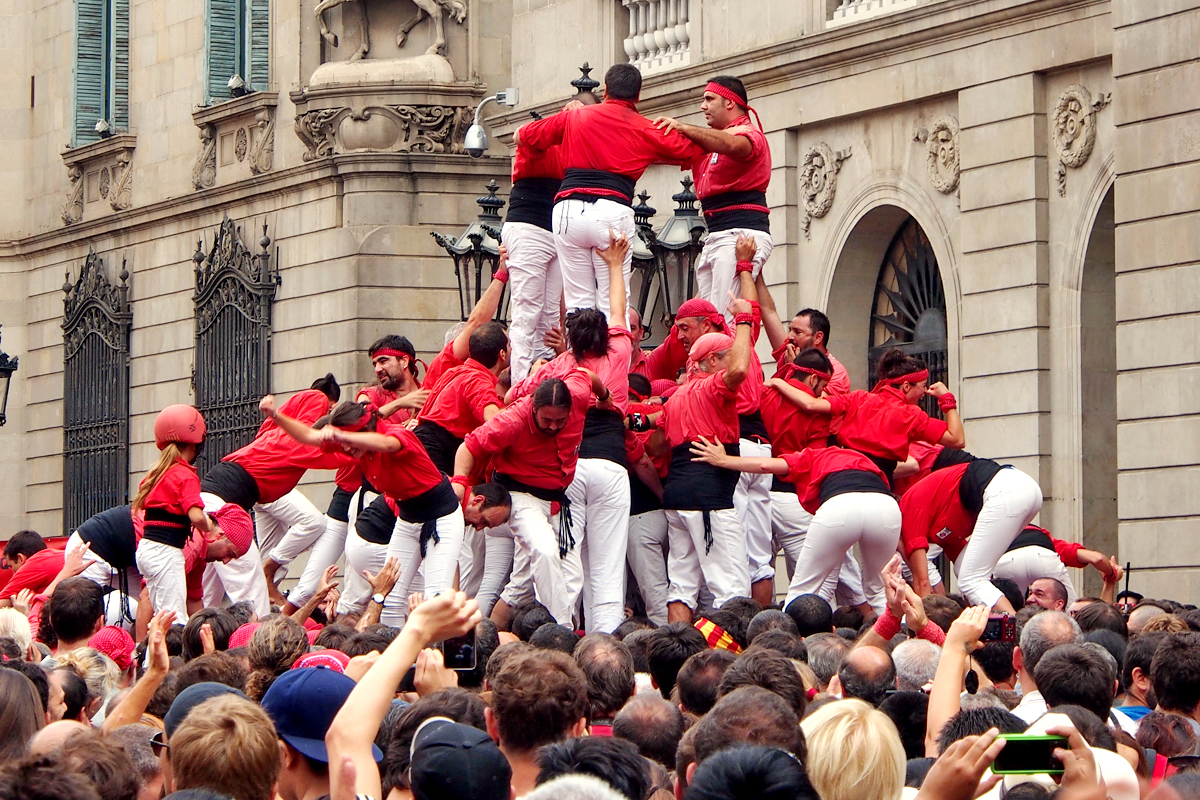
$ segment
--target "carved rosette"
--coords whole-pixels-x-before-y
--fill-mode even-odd
[[[250,171],[254,174],[262,174],[270,171],[273,165],[274,139],[274,122],[273,115],[268,110],[264,109],[258,112],[255,119],[255,125],[258,130],[248,154]]]
[[[358,152],[397,152],[439,154],[446,153],[463,154],[462,140],[472,120],[473,109],[466,106],[429,105],[395,105],[391,106],[368,106],[362,109],[338,108],[317,109],[297,116],[294,129],[306,148],[303,160],[310,161],[337,153]]]
[[[931,182],[938,191],[944,194],[951,194],[957,189],[961,172],[959,148],[959,124],[955,117],[947,115],[936,119],[928,133],[926,140],[928,170]]]
[[[852,155],[852,150],[848,148],[844,151],[834,152],[826,143],[822,142],[808,148],[803,157],[800,173],[800,186],[804,210],[802,226],[806,239],[811,239],[810,228],[812,218],[823,218],[832,206],[836,192],[837,176],[844,160]]]
[[[1084,85],[1076,84],[1068,87],[1057,100],[1053,116],[1053,131],[1055,147],[1059,162],[1056,172],[1059,195],[1066,197],[1066,168],[1077,169],[1085,164],[1094,149],[1096,137],[1096,113],[1108,105],[1111,100],[1111,93],[1102,94],[1094,100],[1089,90]]]
[[[202,148],[192,172],[192,181],[195,188],[200,190],[212,187],[216,180],[216,148],[215,125],[201,125],[200,130],[200,137],[202,144]]]
[[[66,200],[62,208],[61,217],[64,223],[68,225],[80,222],[83,216],[84,206],[84,199],[83,195],[84,187],[83,179],[84,175],[82,168],[78,165],[71,165],[68,170],[69,187]]]

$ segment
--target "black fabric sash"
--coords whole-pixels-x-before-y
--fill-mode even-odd
[[[422,420],[413,431],[424,447],[431,460],[438,469],[446,475],[454,474],[454,461],[459,447],[464,441],[456,437],[442,426],[432,421]]]
[[[1006,550],[1007,553],[1021,548],[1033,546],[1044,548],[1052,552],[1056,552],[1053,542],[1050,536],[1040,529],[1032,527],[1027,527],[1017,536]]]
[[[965,509],[972,515],[977,515],[983,507],[983,495],[994,476],[1004,467],[989,459],[977,459],[970,462],[960,481],[959,489],[960,501]]]
[[[561,181],[553,178],[523,178],[514,182],[510,195],[506,222],[516,222],[530,224],[548,231],[553,231],[552,218],[554,199],[560,190]]]
[[[624,468],[629,468],[624,440],[625,431],[623,418],[619,412],[592,408],[587,411],[578,458],[601,459],[612,461]]]
[[[629,476],[631,501],[630,506],[630,516],[636,515],[662,509],[662,503],[656,494],[635,474],[630,472]]]
[[[741,439],[757,441],[763,444],[770,444],[770,435],[765,425],[761,412],[757,410],[748,414],[739,415],[739,435]]]
[[[965,450],[960,450],[948,447],[943,447],[936,457],[931,467],[931,472],[935,472],[939,470],[960,464],[969,463],[977,458]]]
[[[355,522],[355,530],[358,536],[364,540],[376,545],[385,546],[389,543],[395,526],[396,516],[388,505],[384,496],[380,495],[364,508],[360,509]]]
[[[732,191],[700,199],[709,233],[744,228],[769,233],[769,211],[739,207],[752,205],[767,208],[766,192],[751,191]]]
[[[823,504],[835,496],[851,493],[878,493],[888,495],[892,494],[891,490],[880,476],[875,473],[863,470],[848,469],[831,473],[823,479],[819,491],[819,503]]]
[[[348,514],[349,506],[353,493],[336,486],[327,509],[326,515],[331,519],[343,522],[348,522]]]
[[[143,538],[155,542],[181,549],[186,545],[191,533],[191,523],[188,515],[173,514],[162,509],[150,507],[145,509],[145,522]]]
[[[631,207],[636,185],[635,181],[625,176],[600,170],[572,168],[566,170],[558,194],[559,199],[579,199],[587,201],[594,201],[598,199],[608,199]],[[620,193],[620,196],[610,195],[594,195],[578,191],[587,189],[602,189]]]
[[[136,538],[130,509],[127,505],[109,509],[93,516],[80,525],[76,532],[82,541],[91,545],[91,551],[105,561],[114,569],[119,571],[136,566]]]
[[[201,481],[201,491],[215,495],[229,503],[234,503],[251,513],[260,496],[257,483],[245,468],[235,462],[220,462],[209,470]]]
[[[707,511],[733,508],[733,494],[741,472],[717,467],[703,462],[693,461],[690,441],[672,448],[672,458],[664,489],[662,504],[665,509]],[[727,453],[735,456],[740,455],[739,442],[723,444]]]
[[[780,475],[773,475],[772,485],[770,491],[775,492],[780,492],[793,494],[797,494],[795,484],[784,481]]]

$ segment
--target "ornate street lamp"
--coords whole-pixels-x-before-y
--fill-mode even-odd
[[[6,408],[12,374],[18,369],[18,357],[9,357],[0,349],[0,427],[6,423]]]
[[[631,243],[632,257],[632,269],[639,277],[636,299],[630,298],[633,307],[637,310],[643,325],[645,335],[649,335],[652,329],[652,319],[647,315],[648,307],[651,313],[662,297],[664,312],[669,306],[669,290],[658,271],[658,263],[652,250],[656,236],[649,222],[658,211],[648,205],[649,194],[644,190],[637,195],[638,204],[633,207],[635,226],[635,234]],[[660,280],[655,297],[654,305],[650,305],[650,296],[656,276]]]
[[[505,201],[497,196],[499,186],[493,178],[487,185],[488,195],[475,200],[481,209],[481,214],[457,237],[448,237],[433,231],[430,235],[447,251],[454,261],[456,275],[460,295],[461,319],[465,321],[494,275],[499,262],[500,231],[503,221],[498,211],[505,205]],[[498,309],[497,320],[507,316],[506,300],[504,296]]]
[[[706,235],[707,230],[702,214],[696,207],[697,198],[692,189],[693,183],[690,176],[682,179],[683,190],[671,197],[676,204],[675,211],[658,232],[650,248],[663,286],[664,306],[663,322],[669,325],[680,302],[695,296],[695,264],[703,248],[702,238]],[[672,303],[670,286],[677,287],[676,302]]]

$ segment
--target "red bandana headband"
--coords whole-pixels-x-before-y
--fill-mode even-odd
[[[881,382],[891,386],[899,386],[906,382],[910,383],[914,385],[929,379],[930,374],[928,369],[918,371],[885,380]]]
[[[390,356],[398,359],[401,358],[413,359],[412,355],[406,352],[389,348],[384,348],[374,352],[371,357],[374,358],[380,356]]]
[[[339,429],[345,432],[359,432],[365,427],[377,410],[377,407],[371,403],[366,403],[364,409],[364,415],[357,421],[351,424],[347,425],[338,426]]]
[[[832,381],[832,373],[824,372],[811,368],[803,367],[792,365],[793,371],[807,374],[815,376],[822,380],[828,381]]]
[[[760,131],[764,130],[757,112],[744,100],[732,90],[722,85],[715,82],[709,82],[705,88],[705,92],[710,92],[716,95],[732,102],[737,106],[745,108],[748,112],[753,114],[756,124]]]

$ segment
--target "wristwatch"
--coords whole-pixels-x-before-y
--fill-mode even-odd
[[[383,606],[386,599],[384,595],[379,593],[372,594],[371,600],[381,606]]]

